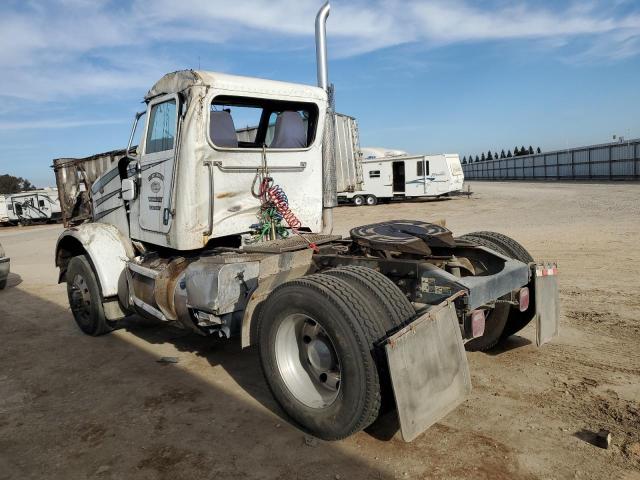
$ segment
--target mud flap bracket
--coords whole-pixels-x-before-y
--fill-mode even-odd
[[[559,293],[557,271],[557,265],[553,262],[548,264],[537,264],[532,267],[535,278],[536,337],[536,345],[540,346],[548,342],[559,334]]]
[[[461,293],[451,297],[444,302],[431,308],[410,324],[390,337],[385,347],[403,440],[411,441],[462,403],[471,390],[470,374],[458,320],[453,302]]]

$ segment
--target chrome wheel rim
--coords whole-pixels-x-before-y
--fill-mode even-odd
[[[290,314],[279,324],[275,340],[275,353],[278,370],[288,390],[298,401],[311,408],[324,408],[332,404],[337,398],[341,388],[341,372],[340,361],[331,338],[320,324],[309,316],[302,314]]]
[[[91,295],[87,284],[84,278],[80,274],[76,274],[71,284],[70,305],[76,319],[84,325],[89,325],[91,317]]]
[[[372,197],[367,197],[366,203],[371,206],[375,204],[375,199]]]

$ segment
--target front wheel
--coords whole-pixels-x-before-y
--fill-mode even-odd
[[[380,409],[381,397],[379,376],[373,352],[373,343],[385,333],[371,317],[367,304],[360,294],[347,283],[337,278],[322,274],[317,274],[288,282],[275,289],[264,303],[259,317],[258,338],[261,362],[265,378],[274,397],[288,415],[305,430],[317,437],[327,440],[341,439],[365,428],[375,420]]]
[[[113,328],[111,323],[106,318],[104,312],[98,283],[92,267],[88,260],[85,256],[76,256],[71,259],[68,266],[66,274],[68,299],[75,320],[79,328],[85,333],[92,336],[99,336],[110,332]]]

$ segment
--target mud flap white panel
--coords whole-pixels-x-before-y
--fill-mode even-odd
[[[410,442],[432,425],[442,419],[462,402],[471,390],[470,374],[460,329],[454,305],[450,300],[433,308],[406,327],[389,338],[386,347],[386,351],[403,440]]]
[[[537,346],[543,345],[558,335],[559,329],[559,293],[557,271],[557,267],[554,263],[553,264],[537,265],[535,271],[536,335],[536,340]]]

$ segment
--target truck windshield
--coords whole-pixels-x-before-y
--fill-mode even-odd
[[[313,103],[285,101],[233,96],[219,96],[213,100],[210,110],[210,118],[209,133],[211,141],[216,147],[229,148],[260,148],[264,145],[271,149],[304,149],[310,147],[314,142],[317,128],[318,110],[317,106]]]

